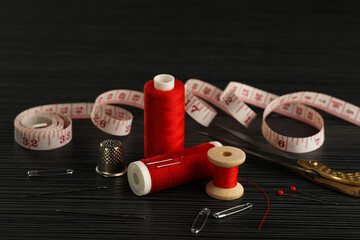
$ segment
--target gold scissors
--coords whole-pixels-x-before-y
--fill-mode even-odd
[[[322,186],[345,194],[353,197],[360,198],[360,172],[352,173],[345,173],[332,170],[323,164],[317,161],[298,159],[286,153],[276,149],[269,145],[260,142],[246,135],[219,124],[214,123],[219,127],[227,132],[228,132],[250,145],[247,149],[239,143],[223,138],[211,135],[207,133],[198,131],[199,133],[224,144],[240,148],[246,153],[269,161],[286,168],[315,183]],[[288,161],[296,161],[298,165],[289,164]]]

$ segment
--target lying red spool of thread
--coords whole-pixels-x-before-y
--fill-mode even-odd
[[[212,181],[207,184],[206,189],[207,193],[212,197],[217,199],[226,200],[231,200],[239,198],[244,194],[244,190],[241,184],[237,182],[238,166],[244,162],[246,157],[245,153],[241,150],[237,148],[228,146],[221,146],[210,149],[207,153],[209,161],[216,165],[215,167],[214,178]]]
[[[173,153],[161,155],[131,163],[128,167],[128,179],[131,189],[136,195],[140,196],[159,191],[193,181],[210,177],[214,175],[215,165],[208,161],[207,154],[208,150],[221,145],[219,142],[211,142],[192,147]]]
[[[185,93],[184,84],[170,75],[166,74],[161,74],[154,77],[154,79],[146,83],[144,87],[144,155],[147,158],[162,154],[180,151],[184,149],[185,106]]]

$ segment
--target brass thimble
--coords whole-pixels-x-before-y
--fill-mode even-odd
[[[100,143],[99,154],[99,159],[98,164],[96,168],[96,172],[101,175],[105,177],[115,177],[120,176],[126,173],[127,169],[127,168],[123,160],[123,150],[121,142],[117,140],[110,139],[104,141]]]

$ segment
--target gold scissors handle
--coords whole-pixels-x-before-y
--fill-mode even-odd
[[[354,197],[360,198],[360,172],[352,173],[346,173],[335,171],[329,168],[325,165],[316,161],[307,160],[299,159],[297,162],[298,165],[305,169],[313,170],[320,175],[317,177],[312,177],[304,175],[307,179],[315,183],[328,188],[335,190]]]

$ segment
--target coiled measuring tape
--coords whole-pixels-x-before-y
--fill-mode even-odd
[[[322,116],[313,109],[302,104],[309,105],[320,109],[354,124],[360,126],[360,120],[359,107],[341,100],[324,94],[312,92],[300,92],[289,94],[279,97],[274,94],[237,82],[230,82],[224,91],[206,82],[195,79],[189,79],[185,85],[185,110],[191,117],[204,126],[208,126],[217,114],[215,110],[201,98],[213,104],[233,117],[247,128],[257,115],[245,103],[251,104],[264,109],[262,125],[262,132],[266,140],[275,147],[285,151],[299,153],[312,151],[320,147],[324,141],[324,122]],[[46,105],[32,108],[24,111],[17,116],[14,123],[15,131],[15,141],[23,147],[34,150],[48,150],[65,146],[72,138],[72,119],[79,119],[90,118],[94,125],[103,131],[112,135],[123,136],[130,133],[133,116],[128,110],[108,104],[122,104],[144,109],[143,92],[119,89],[106,92],[98,96],[95,103],[79,103]],[[315,135],[303,138],[288,137],[274,132],[267,124],[265,119],[272,111],[298,120],[315,127],[319,132]]]
[[[247,128],[256,115],[245,103],[248,103],[264,109],[262,124],[262,132],[266,140],[275,147],[284,151],[299,153],[309,152],[321,147],[324,141],[324,121],[322,117],[318,112],[304,104],[312,106],[320,109],[354,124],[360,126],[360,120],[359,107],[328,95],[314,92],[298,92],[280,96],[237,82],[230,82],[224,91],[217,88],[212,85],[197,79],[191,79],[186,82],[186,111],[190,115],[197,121],[204,126],[208,126],[216,115],[216,111],[198,97],[203,98],[226,112],[236,119],[236,120]],[[319,130],[317,134],[304,138],[288,137],[275,132],[268,125],[265,120],[271,112],[275,112],[303,122],[312,126]]]
[[[121,104],[128,105],[143,109],[143,92],[128,90],[111,90],[98,96],[95,103],[81,103],[59,104],[45,105],[36,107],[26,110],[18,115],[15,119],[14,123],[15,133],[15,141],[20,145],[26,148],[34,150],[48,150],[58,148],[63,146],[70,142],[72,138],[72,119],[80,119],[91,118],[92,122],[100,129],[105,132],[113,135],[122,136],[126,135],[130,133],[133,116],[130,112],[122,108],[107,104]]]

